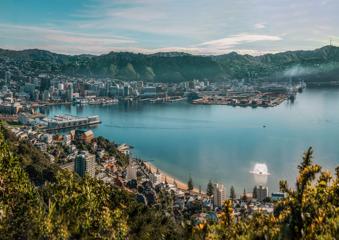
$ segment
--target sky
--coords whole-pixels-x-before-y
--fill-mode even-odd
[[[59,53],[72,54],[103,54],[112,51],[127,51],[147,53],[175,51],[207,55],[218,55],[235,51],[241,54],[259,55],[290,50],[307,50],[322,47],[330,43],[339,45],[339,0],[333,0],[0,0],[0,48],[18,50],[36,48],[48,50]]]

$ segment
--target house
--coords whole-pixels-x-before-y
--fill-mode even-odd
[[[94,134],[92,130],[89,130],[83,133],[81,138],[84,142],[89,143],[94,139]]]
[[[80,130],[76,130],[75,135],[75,137],[79,140],[84,141],[86,143],[90,143],[94,138],[94,134],[92,130],[86,130],[88,131]]]

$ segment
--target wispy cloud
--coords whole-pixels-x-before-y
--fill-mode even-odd
[[[240,44],[267,41],[278,41],[283,39],[278,36],[248,34],[244,34],[233,35],[229,37],[203,42],[195,45],[152,48],[147,48],[138,46],[138,42],[132,39],[118,36],[96,35],[63,31],[56,29],[36,26],[5,24],[0,24],[0,40],[7,41],[9,40],[20,43],[15,44],[15,49],[33,48],[42,48],[61,53],[76,54],[86,53],[97,54],[102,54],[111,51],[126,51],[148,53],[176,51],[185,52],[193,54],[212,55],[222,54],[233,51],[237,51],[241,53],[257,55],[263,52],[249,49],[242,49]],[[24,39],[26,44],[20,44]]]
[[[31,48],[42,48],[63,53],[68,53],[72,54],[85,53],[100,54],[114,48],[123,46],[128,47],[128,46],[136,43],[136,41],[132,39],[119,36],[96,35],[92,34],[78,33],[43,27],[26,25],[4,24],[0,24],[0,40],[10,40],[15,43],[16,49]]]
[[[282,40],[282,38],[278,36],[263,35],[249,34],[238,34],[240,35],[235,35],[228,37],[220,39],[209,41],[199,44],[197,45],[206,48],[220,50],[227,50],[234,47],[235,46],[244,43],[249,43],[263,41],[278,41]]]

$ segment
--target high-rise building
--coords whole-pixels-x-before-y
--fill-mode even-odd
[[[64,90],[64,84],[62,83],[58,83],[58,90]]]
[[[72,102],[73,98],[73,85],[69,85],[68,90],[67,88],[66,95],[67,101]]]
[[[124,86],[123,90],[124,88],[123,92],[124,90],[123,96],[126,97],[130,95],[130,88],[128,85]]]
[[[254,193],[255,197],[258,201],[262,201],[268,197],[268,188],[260,185],[261,186],[256,186],[254,189]]]
[[[137,166],[132,162],[128,165],[127,170],[127,174],[126,176],[127,180],[137,179]]]
[[[30,95],[31,99],[33,97],[35,89],[36,88],[34,84],[30,83],[28,83],[26,82],[23,87],[24,92]]]
[[[76,173],[78,173],[82,178],[86,174],[93,177],[95,176],[95,167],[96,163],[95,162],[95,155],[91,154],[86,151],[82,151],[76,158],[74,164],[74,168]]]
[[[50,92],[48,90],[44,90],[42,96],[42,101],[49,101],[50,97]]]
[[[213,200],[214,206],[216,206],[221,207],[224,203],[226,199],[226,195],[224,186],[225,185],[216,183],[217,184],[214,184]]]
[[[51,83],[50,79],[42,78],[40,81],[40,91],[50,90],[48,89],[51,87]]]
[[[34,101],[38,101],[40,98],[40,91],[37,89],[35,89],[33,95],[33,99]]]

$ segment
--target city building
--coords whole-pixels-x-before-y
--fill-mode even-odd
[[[93,177],[95,176],[95,165],[96,167],[95,159],[95,155],[91,154],[86,151],[81,151],[77,156],[74,163],[74,168],[75,172],[79,174],[82,178],[86,174]]]
[[[18,120],[21,124],[28,125],[35,125],[39,123],[41,119],[42,119],[46,116],[40,113],[33,114],[25,112],[23,112],[19,114]]]
[[[221,184],[215,183],[214,186],[213,196],[213,200],[214,206],[220,207],[223,206],[224,202],[225,202],[226,198],[225,188],[223,184]]]
[[[67,95],[66,97],[67,101],[72,102],[73,100],[73,86],[71,85],[70,84],[69,89],[68,87],[66,94],[67,92],[66,96]]]
[[[160,173],[153,173],[150,175],[150,179],[154,185],[155,185],[162,182],[162,178]]]
[[[140,96],[145,97],[155,97],[157,93],[156,91],[156,87],[148,86],[150,87],[145,87],[143,90],[143,94]]]
[[[22,105],[19,103],[1,103],[0,106],[0,113],[5,114],[18,114],[21,109],[22,109]]]
[[[264,187],[260,185],[261,186],[258,186],[254,188],[254,192],[255,196],[258,201],[262,201],[268,197],[268,188],[266,187]]]
[[[271,194],[271,200],[273,201],[277,201],[283,199],[285,196],[285,194],[281,192],[275,192]]]
[[[132,148],[128,145],[126,144],[122,144],[118,146],[117,150],[122,153],[126,155],[127,157],[130,153],[130,148]]]
[[[53,135],[51,134],[43,134],[40,138],[42,142],[46,143],[47,144],[51,144],[53,140]]]
[[[127,181],[134,179],[137,179],[137,166],[135,164],[131,163],[130,163],[127,168],[127,173],[126,177]]]
[[[90,143],[94,138],[94,134],[92,130],[87,130],[89,131],[85,131],[81,136],[81,139],[86,143]]]
[[[74,162],[68,162],[70,163],[66,163],[61,165],[60,166],[61,169],[65,169],[70,171],[73,172],[74,170],[74,166],[75,168],[74,164],[75,166]]]
[[[42,96],[42,101],[46,101],[45,102],[49,101],[50,97],[50,94],[48,90],[44,90]]]

